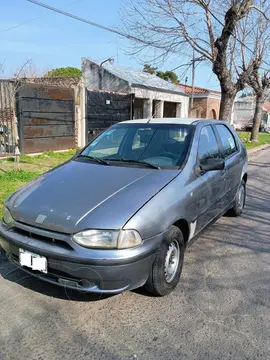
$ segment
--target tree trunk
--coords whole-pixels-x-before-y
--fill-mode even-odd
[[[264,102],[264,95],[261,93],[260,93],[256,95],[256,104],[255,111],[253,119],[253,125],[250,140],[254,142],[258,142],[258,136],[261,123],[262,119],[263,108]]]
[[[232,110],[234,102],[236,95],[236,91],[227,91],[224,89],[222,89],[221,96],[221,100],[219,118],[220,120],[224,120],[230,122],[228,123],[232,124]]]

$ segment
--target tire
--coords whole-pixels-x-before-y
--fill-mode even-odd
[[[236,217],[240,216],[243,212],[245,204],[246,198],[246,184],[244,180],[242,180],[238,190],[237,193],[235,203],[235,205],[226,213],[230,216]]]
[[[158,251],[155,259],[151,269],[149,277],[145,285],[145,288],[147,292],[157,296],[162,296],[167,295],[173,291],[177,285],[179,281],[183,265],[185,244],[183,235],[179,228],[172,226],[165,235],[162,243]]]

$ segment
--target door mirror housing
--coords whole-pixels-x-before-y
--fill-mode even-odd
[[[223,170],[225,167],[225,163],[224,159],[220,158],[209,158],[200,163],[200,167],[201,171],[205,172],[210,171],[219,170]]]

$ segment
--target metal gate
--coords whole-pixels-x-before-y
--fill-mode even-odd
[[[26,84],[19,90],[17,102],[18,108],[20,148],[22,153],[34,153],[53,150],[63,150],[75,147],[75,126],[74,93],[73,89],[61,88],[38,84]]]
[[[15,150],[16,136],[17,133],[15,111],[14,112],[15,87],[13,82],[8,80],[0,80],[0,156],[13,155]]]
[[[134,95],[130,94],[121,94],[113,92],[99,91],[95,91],[87,90],[87,95],[86,114],[87,118],[86,125],[87,142],[98,135],[101,132],[113,124],[121,121],[133,119],[133,109]]]

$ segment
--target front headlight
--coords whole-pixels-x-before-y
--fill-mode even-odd
[[[9,210],[4,206],[3,211],[3,217],[4,223],[8,225],[8,226],[12,225],[13,221],[13,219]]]
[[[73,240],[80,245],[84,247],[90,248],[109,249],[124,249],[134,247],[141,244],[142,240],[140,235],[137,231],[133,230],[123,230],[119,231],[111,230],[86,230],[81,232],[74,235]]]

